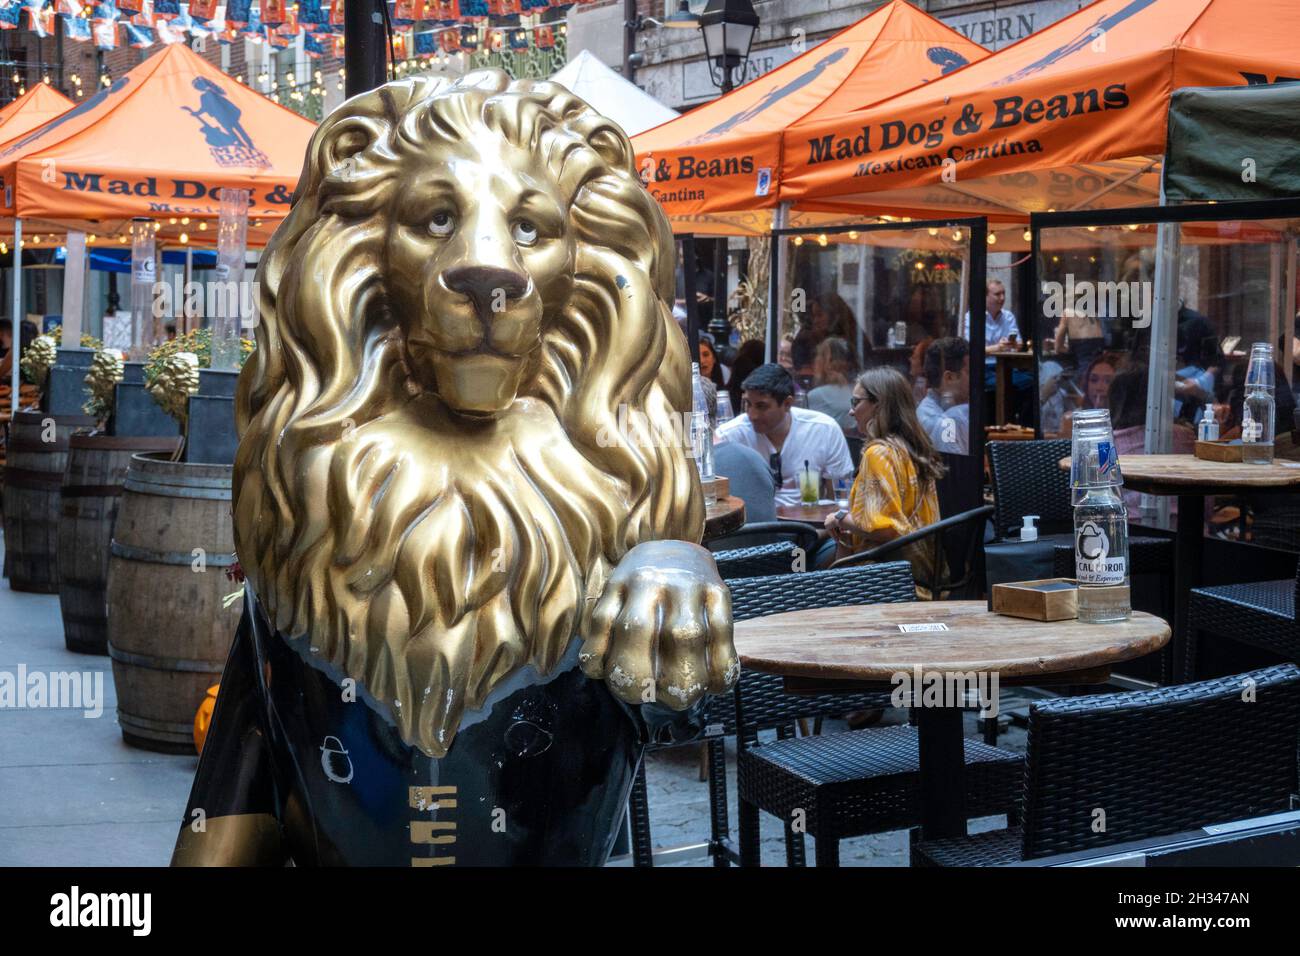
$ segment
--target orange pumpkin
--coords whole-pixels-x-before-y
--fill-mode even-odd
[[[219,684],[214,684],[208,688],[205,697],[198,707],[194,720],[193,732],[196,751],[201,753],[211,722],[219,689]]]

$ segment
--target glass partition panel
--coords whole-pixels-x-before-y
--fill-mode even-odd
[[[777,360],[794,374],[800,405],[826,413],[840,423],[849,439],[860,438],[849,404],[854,381],[866,369],[885,366],[897,369],[905,378],[937,449],[958,454],[972,454],[970,405],[970,353],[966,330],[971,283],[971,226],[959,223],[934,223],[901,228],[866,227],[778,234],[777,274],[771,282],[779,306],[768,329],[778,343]],[[927,375],[927,352],[933,353]]]
[[[1276,457],[1300,458],[1293,437],[1299,355],[1296,284],[1299,217],[1217,219],[1214,205],[1194,209],[1128,211],[1137,221],[1117,225],[1113,218],[1092,224],[1076,215],[1044,217],[1036,225],[1039,300],[1034,333],[1041,344],[1038,363],[1039,423],[1043,437],[1069,437],[1075,409],[1108,407],[1120,456],[1144,453],[1193,453],[1200,421],[1208,416],[1222,440],[1238,439],[1251,423],[1243,414],[1245,371],[1253,343],[1270,343],[1275,355]],[[1274,507],[1262,500],[1218,500],[1212,510],[1211,531],[1226,537],[1268,543],[1261,538],[1280,535],[1263,516]],[[1153,525],[1169,524],[1158,499],[1130,493],[1130,520]],[[1293,519],[1286,540],[1293,549],[1297,542]]]

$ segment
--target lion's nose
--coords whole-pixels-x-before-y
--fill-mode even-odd
[[[465,295],[471,299],[480,315],[503,309],[510,300],[519,299],[528,291],[528,281],[526,277],[511,270],[486,266],[469,266],[449,269],[444,273],[443,280],[446,286],[453,291]]]

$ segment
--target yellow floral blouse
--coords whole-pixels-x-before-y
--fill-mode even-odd
[[[864,448],[860,467],[850,493],[849,510],[852,521],[860,528],[870,532],[892,527],[900,537],[940,520],[937,493],[933,481],[922,488],[914,462],[902,443],[892,439],[874,440]],[[914,576],[919,581],[928,581],[934,572],[934,544],[928,541],[906,547],[902,555],[912,564]],[[864,550],[868,544],[860,534],[854,533],[854,551]]]

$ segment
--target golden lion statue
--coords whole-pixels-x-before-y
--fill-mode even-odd
[[[675,253],[667,221],[634,172],[632,148],[621,130],[562,87],[480,70],[449,86],[423,78],[394,82],[344,103],[315,132],[291,212],[269,245],[257,274],[262,296],[258,346],[238,381],[237,414],[241,437],[234,473],[234,525],[248,596],[174,862],[472,862],[601,862],[607,854],[644,741],[697,730],[703,695],[730,689],[738,676],[727,590],[702,547],[703,499],[694,463],[677,437],[690,410],[689,351],[670,314]],[[411,817],[393,824],[376,787]],[[461,816],[446,820],[448,787]],[[491,809],[512,818],[498,832]],[[355,806],[343,795],[370,789]]]

